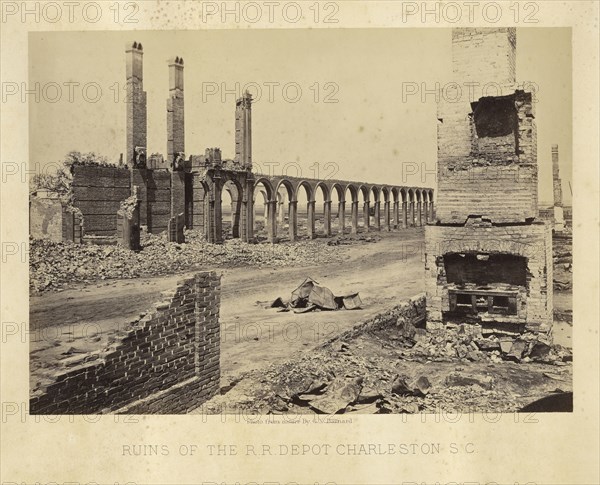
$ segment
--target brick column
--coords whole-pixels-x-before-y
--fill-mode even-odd
[[[358,231],[358,201],[352,201],[351,206],[351,217],[352,221],[351,232],[352,234],[356,234]]]
[[[245,220],[245,236],[244,240],[248,242],[253,239],[254,235],[254,231],[253,227],[254,221],[254,203],[253,199],[254,185],[254,181],[251,177],[246,180],[246,186],[244,192],[243,199],[246,207],[245,210],[246,219]]]
[[[277,203],[276,199],[271,201],[268,201],[266,205],[267,209],[267,227],[268,241],[271,243],[275,243],[277,239]]]
[[[378,201],[375,201],[374,213],[375,221],[375,227],[377,231],[381,231],[381,204],[380,200],[376,200]]]
[[[365,232],[368,232],[370,227],[370,202],[369,200],[365,200],[363,206],[363,212],[364,226]]]
[[[338,218],[339,224],[338,231],[340,234],[344,234],[345,228],[345,201],[340,201],[338,204]]]
[[[308,201],[307,206],[307,231],[309,239],[313,239],[315,236],[315,202],[314,200]]]
[[[430,207],[431,221],[435,221],[435,214],[434,203],[432,200],[430,203]]]
[[[127,45],[126,50],[126,84],[127,88],[126,105],[126,146],[125,163],[133,167],[137,147],[146,150],[147,142],[147,124],[146,93],[143,89],[143,51],[141,43],[134,42],[132,45]]]
[[[222,217],[221,194],[222,191],[220,185],[220,181],[216,180],[214,184],[214,199],[212,202],[212,211],[211,217],[214,222],[213,227],[213,239],[214,243],[220,244],[223,242],[222,229]]]
[[[288,213],[289,223],[289,236],[291,242],[296,241],[297,237],[297,201],[292,199],[289,203]]]
[[[181,171],[175,171],[171,173],[171,217],[174,217],[181,213],[185,213],[185,172]]]
[[[399,212],[399,207],[400,203],[397,199],[393,204],[393,208],[394,228],[396,229],[402,226],[401,225],[399,218],[400,210]]]
[[[386,231],[390,231],[391,230],[390,217],[390,203],[388,199],[384,203],[384,226]]]
[[[331,230],[331,207],[332,201],[329,200],[324,202],[324,224],[325,236],[330,237],[332,233]]]
[[[182,165],[184,160],[185,144],[184,113],[184,90],[183,59],[177,57],[169,61],[169,97],[167,101],[167,143],[168,161],[175,169],[175,163]]]

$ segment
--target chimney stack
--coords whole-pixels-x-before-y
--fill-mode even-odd
[[[252,96],[247,90],[236,102],[235,137],[235,160],[247,170],[252,170],[252,145],[251,140],[252,136],[251,127],[251,110]]]
[[[185,156],[185,140],[184,117],[184,95],[183,58],[177,57],[169,61],[169,97],[167,101],[167,149],[169,162],[174,170],[182,170]]]
[[[125,163],[145,168],[146,158],[147,132],[146,92],[143,89],[143,52],[142,43],[135,42],[126,45],[126,93],[126,111],[127,115],[126,128],[126,136],[127,142]]]

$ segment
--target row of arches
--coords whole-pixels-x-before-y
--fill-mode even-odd
[[[208,240],[219,242],[228,237],[246,240],[261,236],[272,243],[281,240],[295,241],[300,238],[312,238],[331,235],[395,229],[421,225],[434,220],[433,189],[365,184],[337,181],[268,177],[248,177],[234,172],[216,177],[207,177],[204,186],[206,194],[205,220],[204,224]]]

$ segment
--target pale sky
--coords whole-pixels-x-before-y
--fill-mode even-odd
[[[116,162],[125,148],[125,44],[136,40],[144,45],[144,87],[148,97],[148,153],[166,153],[166,101],[168,94],[168,58],[178,56],[184,57],[186,141],[186,155],[203,154],[206,147],[221,147],[225,158],[234,157],[234,127],[235,93],[221,97],[223,86],[230,90],[257,82],[263,95],[253,106],[253,161],[266,172],[268,162],[281,164],[272,170],[294,176],[298,165],[304,177],[314,177],[317,169],[322,178],[336,170],[335,178],[378,183],[435,187],[435,167],[437,154],[435,98],[430,94],[423,102],[418,94],[403,101],[403,83],[413,83],[431,90],[451,77],[451,29],[369,29],[241,30],[149,32],[70,32],[29,34],[30,86],[37,82],[46,94],[36,103],[30,95],[30,161],[56,164],[69,150],[94,151]],[[564,203],[570,203],[572,128],[571,29],[531,28],[517,30],[517,82],[530,81],[538,85],[536,114],[541,201],[552,202],[551,144],[559,144]],[[68,81],[81,84],[73,87],[73,103],[69,99]],[[280,83],[272,87],[273,99],[269,102],[269,83]],[[296,85],[303,91],[296,102],[290,102],[297,97]],[[53,83],[58,83],[63,91],[59,96]],[[327,95],[338,103],[323,102]],[[218,94],[206,94],[217,86]],[[406,177],[420,167],[417,174]],[[103,92],[97,95],[98,84]]]

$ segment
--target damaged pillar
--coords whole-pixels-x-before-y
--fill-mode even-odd
[[[307,231],[309,239],[313,239],[315,236],[315,202],[316,201],[312,200],[307,202]]]
[[[297,237],[297,200],[290,200],[289,205],[289,211],[288,215],[289,221],[289,237],[291,242],[296,241]]]
[[[396,229],[400,227],[399,214],[399,201],[395,200],[393,204],[393,213],[394,225],[394,229]]]
[[[326,236],[329,237],[331,236],[331,206],[332,202],[333,201],[329,200],[324,202],[324,231]]]
[[[358,231],[358,202],[357,200],[353,200],[351,204],[351,223],[352,221],[351,229],[351,233],[355,235]]]
[[[389,200],[386,199],[384,203],[384,226],[386,231],[390,231],[391,230],[390,211],[390,204]]]
[[[421,199],[418,199],[417,202],[417,212],[416,225],[420,227],[421,225],[422,227],[422,204]]]
[[[267,202],[267,226],[268,242],[272,243],[276,243],[277,227],[277,200],[271,200]]]
[[[277,195],[278,203],[278,221],[280,224],[284,224],[285,220],[285,206],[286,198],[285,194],[278,193]]]
[[[126,105],[126,146],[126,163],[135,168],[146,168],[147,123],[146,93],[143,89],[143,51],[141,43],[134,42],[132,45],[127,45],[126,50],[126,83],[127,88]]]
[[[235,135],[235,161],[242,165],[244,169],[252,171],[252,144],[251,140],[252,136],[251,127],[251,112],[252,96],[247,90],[236,102]]]
[[[244,191],[243,200],[246,207],[245,213],[246,217],[245,224],[245,233],[243,236],[243,240],[246,242],[250,242],[254,237],[254,202],[253,198],[254,188],[254,181],[251,177],[246,180],[246,187]]]
[[[211,200],[212,204],[212,211],[211,217],[214,222],[212,225],[213,227],[213,242],[220,245],[223,241],[222,230],[222,202],[221,204],[222,191],[218,179],[214,184],[214,200]]]
[[[554,221],[554,231],[563,232],[565,226],[563,206],[562,195],[562,185],[559,173],[559,158],[558,145],[552,145],[553,180],[553,185],[554,205],[553,209]]]
[[[182,170],[185,157],[185,140],[184,117],[184,93],[183,60],[182,58],[177,57],[169,61],[169,97],[167,101],[167,143],[168,161],[174,170]]]
[[[368,232],[370,227],[370,202],[368,199],[364,201],[363,208],[363,212],[364,226],[365,232]]]
[[[402,228],[407,228],[408,226],[408,217],[407,202],[404,200],[403,199],[402,206]]]
[[[381,217],[381,211],[380,209],[381,205],[380,200],[376,200],[374,204],[374,208],[375,226],[376,230],[379,231],[381,230],[381,220],[380,215]]]
[[[409,214],[408,218],[409,222],[409,227],[413,227],[415,224],[415,207],[414,200],[411,199],[409,203]]]
[[[338,221],[339,225],[338,228],[338,232],[343,235],[345,231],[345,201],[339,201],[338,206]]]

